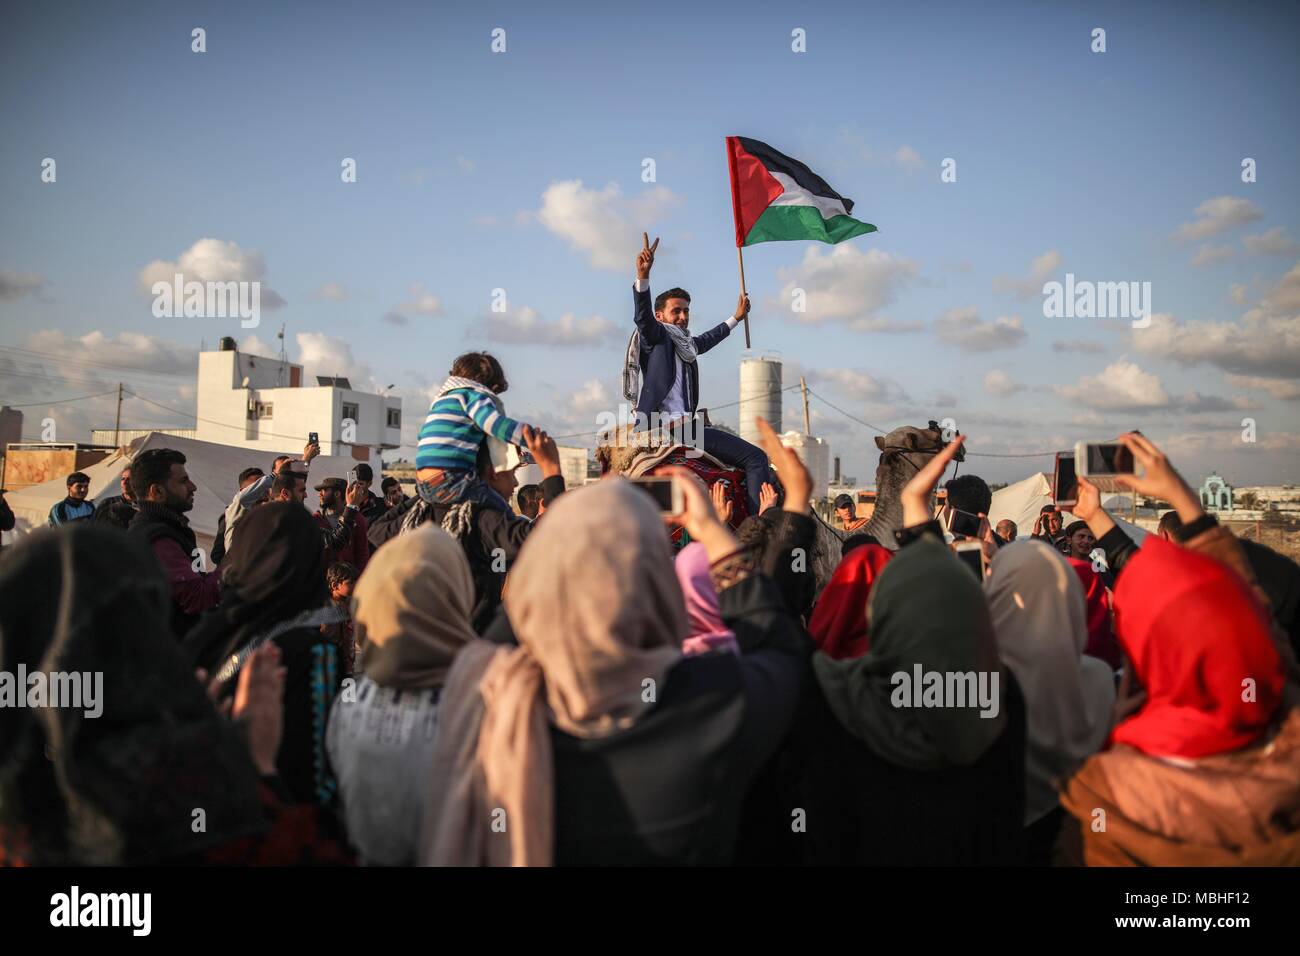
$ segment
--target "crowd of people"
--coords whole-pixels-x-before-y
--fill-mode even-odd
[[[74,474],[50,524],[0,554],[0,668],[104,673],[104,721],[64,708],[0,707],[0,860],[7,864],[160,863],[439,865],[704,864],[1291,864],[1300,862],[1300,721],[1296,662],[1300,567],[1219,527],[1156,447],[1137,433],[1122,438],[1144,469],[1128,486],[1175,506],[1140,548],[1103,510],[1096,488],[1083,479],[1071,526],[1047,510],[1029,541],[981,522],[979,574],[955,556],[947,509],[987,515],[990,492],[976,475],[953,480],[936,515],[933,492],[964,437],[959,435],[906,484],[896,541],[850,536],[832,578],[818,591],[807,560],[817,537],[809,472],[761,419],[765,453],[775,467],[756,514],[732,530],[727,498],[675,467],[685,509],[666,517],[634,483],[616,476],[566,491],[550,436],[504,416],[500,367],[477,353],[463,359],[429,416],[469,454],[425,460],[414,497],[385,481],[375,496],[370,469],[317,482],[319,509],[305,508],[307,473],[318,447],[239,474],[240,490],[225,509],[215,570],[195,569],[195,536],[186,518],[196,493],[180,452],[151,448],[132,460],[117,497],[86,505],[85,476]],[[479,436],[497,434],[528,448],[544,479],[519,490]],[[979,679],[981,700],[899,694],[900,674]]]

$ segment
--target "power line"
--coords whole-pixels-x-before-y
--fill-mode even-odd
[[[983,457],[1008,459],[1037,458],[1054,456],[1057,452],[1053,451],[1038,453],[1014,454],[982,453],[967,451],[965,457]],[[886,430],[856,417],[840,408],[818,394],[810,388],[809,393],[834,409],[852,420],[875,430],[883,434],[888,434]]]
[[[78,358],[73,358],[52,353],[12,346],[0,346],[0,351],[19,353],[23,356],[34,356],[65,364],[134,372],[171,377],[190,377],[191,373],[187,372],[172,372],[142,367],[102,362],[90,359]]]
[[[195,414],[183,411],[152,400],[127,389],[126,394],[162,409],[188,419],[194,419],[196,423],[201,421],[213,425],[239,431],[243,431],[246,427],[242,425],[236,425],[200,417]],[[290,436],[258,430],[258,437],[265,437],[280,438],[291,441],[305,441],[305,437],[301,435]]]
[[[111,390],[91,395],[45,401],[16,404],[7,404],[6,407],[13,408],[18,408],[65,404],[115,394],[117,390],[113,389]]]

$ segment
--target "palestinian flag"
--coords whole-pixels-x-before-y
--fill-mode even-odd
[[[737,247],[769,241],[814,240],[834,244],[856,236],[877,231],[874,225],[851,218],[854,202],[841,196],[804,164],[754,139],[733,136],[726,139]]]

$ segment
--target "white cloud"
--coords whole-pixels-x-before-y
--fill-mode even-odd
[[[1232,248],[1224,246],[1220,247],[1205,244],[1200,247],[1190,263],[1193,267],[1200,268],[1233,259],[1236,254]]]
[[[979,319],[977,309],[973,306],[948,310],[939,317],[935,325],[936,333],[941,341],[958,347],[966,351],[990,351],[1014,347],[1027,336],[1019,317],[1000,316],[992,322],[985,322]]]
[[[313,297],[317,299],[323,299],[335,302],[342,302],[348,299],[349,293],[342,283],[335,281],[330,281],[325,283],[321,286],[313,293]]]
[[[1293,400],[1300,399],[1300,381],[1258,376],[1248,376],[1229,374],[1227,378],[1228,382],[1237,387],[1265,391],[1274,398],[1280,400]]]
[[[302,365],[308,380],[315,376],[345,376],[354,388],[371,390],[375,387],[369,366],[356,360],[349,345],[345,340],[322,333],[306,332],[296,334],[296,340],[299,350],[298,363]]]
[[[1246,286],[1242,284],[1237,283],[1230,286],[1229,297],[1234,304],[1244,306],[1248,300],[1248,291]]]
[[[983,385],[985,391],[992,395],[1002,397],[1010,395],[1023,390],[1025,386],[1017,384],[1003,371],[995,369],[990,371],[984,376]]]
[[[1171,397],[1158,377],[1139,368],[1135,363],[1121,358],[1107,367],[1096,376],[1083,376],[1075,386],[1056,386],[1055,390],[1062,397],[1078,405],[1098,410],[1131,411],[1162,409],[1170,405]]]
[[[895,162],[902,167],[910,171],[918,169],[924,165],[924,161],[917,151],[908,145],[902,145],[894,155]]]
[[[996,277],[993,281],[993,291],[1001,293],[1011,293],[1020,299],[1028,299],[1042,295],[1042,287],[1059,269],[1063,260],[1058,250],[1053,249],[1046,252],[1032,260],[1028,274],[1020,280],[1003,275]]]
[[[46,278],[34,273],[19,273],[7,270],[0,270],[0,302],[17,301],[28,295],[36,295],[46,284]]]
[[[621,329],[610,320],[596,315],[581,319],[572,314],[564,314],[557,320],[549,321],[540,316],[534,309],[526,306],[504,313],[488,313],[480,323],[475,334],[481,334],[485,329],[488,340],[513,344],[530,344],[560,346],[576,346],[589,345],[620,337]]]
[[[917,263],[875,248],[863,251],[848,244],[837,244],[824,253],[817,245],[809,245],[800,265],[778,269],[778,279],[784,284],[772,302],[774,308],[784,311],[791,309],[796,289],[803,289],[806,311],[802,313],[790,312],[796,322],[814,324],[832,320],[845,321],[854,331],[905,332],[924,328],[920,322],[895,322],[878,314],[881,309],[895,301],[900,288],[917,275]]]
[[[1170,394],[1158,376],[1143,370],[1134,362],[1121,358],[1095,376],[1083,376],[1075,386],[1055,386],[1056,393],[1077,406],[1101,411],[1120,412],[1173,412],[1186,414],[1215,413],[1245,410],[1254,406],[1247,400],[1200,394],[1193,389],[1175,397]]]
[[[876,377],[858,369],[841,368],[807,369],[806,378],[815,384],[829,383],[835,392],[859,401],[906,401],[907,397],[896,381]]]
[[[642,243],[640,235],[662,219],[681,199],[665,187],[656,186],[635,197],[624,197],[617,185],[612,182],[599,191],[585,188],[581,180],[551,182],[543,194],[541,207],[535,215],[546,229],[566,240],[575,248],[585,253],[593,267],[618,271],[630,271]]]
[[[1249,310],[1237,322],[1194,321],[1181,323],[1165,313],[1153,315],[1150,327],[1131,332],[1131,341],[1143,353],[1170,359],[1184,365],[1209,364],[1231,373],[1276,378],[1300,378],[1300,267],[1299,263],[1279,281],[1257,307]]]
[[[1091,341],[1090,340],[1055,340],[1052,344],[1053,351],[1068,353],[1098,354],[1105,352],[1106,348],[1103,344]]]
[[[1262,233],[1243,237],[1242,242],[1247,252],[1252,255],[1280,255],[1287,256],[1296,254],[1300,249],[1300,244],[1285,236],[1283,227],[1279,226]]]
[[[213,282],[260,282],[261,309],[273,309],[286,305],[285,300],[265,283],[266,267],[260,250],[244,250],[235,243],[203,237],[182,253],[175,262],[155,260],[143,267],[138,274],[139,287],[143,293],[151,295],[153,283],[160,281],[171,284],[176,274],[181,274],[184,281]]]
[[[1240,197],[1222,196],[1203,201],[1195,210],[1196,220],[1179,225],[1173,234],[1173,238],[1183,241],[1202,240],[1262,218],[1263,214],[1259,207],[1250,201]]]
[[[423,283],[418,282],[411,285],[409,292],[409,301],[401,304],[396,307],[395,311],[402,313],[411,312],[431,316],[436,316],[442,313],[442,305],[439,298],[426,290]]]

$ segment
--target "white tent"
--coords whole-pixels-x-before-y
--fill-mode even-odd
[[[988,520],[995,527],[1000,520],[1009,519],[1017,525],[1017,538],[1029,538],[1042,506],[1053,503],[1050,477],[1044,473],[1036,473],[1023,480],[993,493]],[[1139,547],[1149,532],[1122,518],[1114,508],[1119,499],[1112,497],[1103,502],[1111,517]],[[1075,519],[1073,515],[1067,513],[1063,516],[1066,524]]]
[[[258,467],[269,473],[276,455],[283,453],[301,457],[301,448],[275,452],[262,451],[152,432],[83,471],[89,478],[89,498],[95,502],[120,494],[120,474],[131,458],[145,450],[153,448],[172,448],[186,456],[186,471],[197,487],[193,508],[187,515],[199,547],[210,552],[218,520],[238,489],[238,473],[248,467]],[[6,536],[6,543],[15,535],[28,533],[35,528],[47,526],[49,510],[66,496],[66,479],[61,477],[7,494],[6,499],[17,518],[14,532]],[[344,478],[359,462],[346,456],[319,456],[310,463],[307,503],[314,511],[318,503],[310,489],[326,477]],[[378,477],[381,464],[376,454],[369,463]]]

